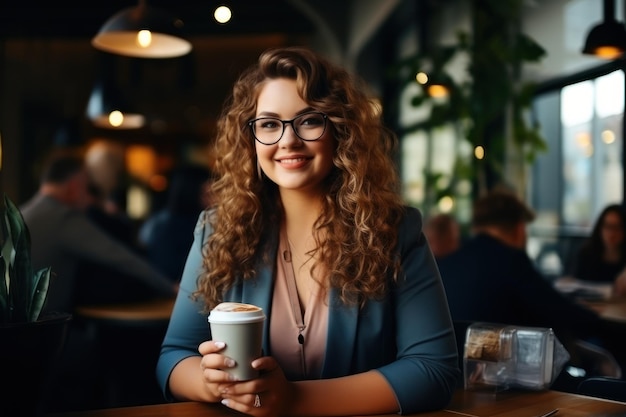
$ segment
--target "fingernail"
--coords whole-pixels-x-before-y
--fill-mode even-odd
[[[222,399],[221,402],[222,405],[227,406],[229,405],[229,403],[228,399]]]
[[[235,366],[235,362],[234,360],[230,358],[226,358],[224,362],[225,366],[229,367],[230,368]]]
[[[215,341],[217,342],[214,342],[215,347],[220,348],[220,349],[225,347],[225,343],[220,341]]]

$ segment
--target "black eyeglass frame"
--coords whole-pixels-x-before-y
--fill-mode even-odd
[[[262,117],[251,120],[247,123],[251,130],[253,136],[255,140],[264,145],[268,146],[273,145],[277,143],[281,140],[284,135],[285,130],[287,125],[291,125],[292,129],[297,137],[301,140],[307,142],[314,142],[318,140],[323,136],[326,131],[328,123],[328,115],[322,112],[316,111],[308,111],[310,112],[303,113],[289,120],[285,120],[274,117]],[[317,114],[322,116],[324,121],[324,125],[323,130],[319,137],[315,139],[306,139],[301,137],[298,133],[293,123],[295,120],[310,114]],[[256,133],[254,127],[255,122],[260,120],[273,120],[281,122],[282,126],[282,131],[280,135],[276,141],[269,143],[263,142],[257,138]]]

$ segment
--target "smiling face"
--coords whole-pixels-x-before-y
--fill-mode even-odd
[[[330,122],[327,120],[327,126],[323,135],[317,141],[303,141],[295,134],[292,124],[286,124],[282,138],[278,142],[272,145],[265,145],[255,141],[256,152],[260,166],[266,176],[278,185],[280,191],[293,190],[317,193],[323,191],[323,181],[333,169],[333,158],[335,145]],[[295,80],[280,78],[268,80],[264,85],[260,92],[257,102],[257,112],[255,117],[273,117],[284,120],[290,120],[304,113],[317,110],[310,107],[298,94]]]

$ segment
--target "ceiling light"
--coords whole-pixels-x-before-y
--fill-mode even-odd
[[[232,16],[232,13],[230,9],[226,6],[220,6],[215,9],[214,13],[214,17],[217,22],[223,24],[229,22]]]
[[[86,114],[88,118],[92,122],[94,126],[107,129],[139,129],[145,125],[145,117],[141,114],[134,111],[122,91],[117,87],[114,76],[115,72],[112,60],[113,55],[103,55],[99,75],[95,83],[89,98],[86,110]]]
[[[182,21],[171,16],[165,11],[148,6],[145,0],[140,0],[137,6],[124,9],[114,15],[104,23],[97,35],[92,40],[92,45],[96,48],[110,53],[132,57],[145,58],[171,58],[185,55],[191,51],[192,47],[190,42],[181,37]]]
[[[115,99],[120,97],[98,81],[94,87],[90,96],[87,107],[87,116],[96,127],[108,129],[139,129],[145,125],[145,117],[138,113],[132,111],[120,100]]]
[[[604,0],[604,21],[591,29],[587,36],[582,53],[593,55],[607,59],[613,59],[618,57],[626,51],[626,29],[623,23],[616,21],[614,16],[615,8],[614,0]]]

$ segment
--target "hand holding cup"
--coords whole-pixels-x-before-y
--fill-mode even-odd
[[[240,381],[250,380],[258,377],[258,371],[252,368],[251,362],[262,355],[262,342],[265,314],[260,307],[249,304],[229,302],[218,304],[210,313],[208,319],[213,340],[224,342],[226,346],[222,353],[235,361],[235,367],[223,369]]]

